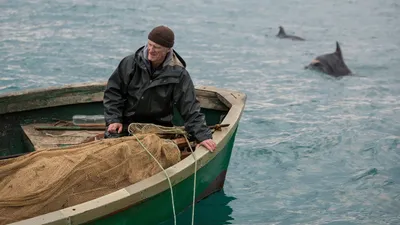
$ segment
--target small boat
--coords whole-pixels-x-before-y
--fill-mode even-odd
[[[201,105],[201,111],[205,114],[207,125],[212,126],[219,126],[219,130],[213,133],[213,138],[217,145],[217,150],[211,153],[203,147],[197,147],[193,153],[194,157],[185,157],[174,165],[154,175],[116,191],[79,204],[12,223],[16,225],[46,224],[50,225],[69,224],[157,224],[170,219],[175,215],[190,207],[193,203],[205,198],[223,188],[239,122],[245,106],[246,95],[242,92],[206,86],[197,86],[196,91],[197,97]],[[82,143],[94,138],[101,132],[97,129],[85,130],[85,134],[73,139],[66,139],[61,135],[40,136],[33,127],[44,126],[62,121],[70,121],[74,115],[103,115],[103,106],[102,102],[105,83],[94,83],[74,84],[57,87],[37,89],[11,93],[0,94],[0,158],[6,159],[28,154],[40,148],[50,148],[68,146]],[[174,114],[173,124],[182,127],[183,123],[179,115]],[[173,192],[173,204],[171,200],[171,184]]]

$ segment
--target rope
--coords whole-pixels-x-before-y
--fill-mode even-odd
[[[194,159],[195,164],[194,173],[193,193],[192,210],[192,220],[191,225],[194,225],[195,208],[196,198],[196,191],[197,169],[197,160],[194,154],[194,152],[187,137],[186,132],[180,128],[169,128],[169,127],[166,129],[159,126],[155,126],[162,130],[163,133],[169,133],[182,134],[185,138],[186,142],[188,145]],[[163,171],[166,176],[167,177],[171,193],[171,197],[173,213],[174,217],[174,225],[176,225],[176,215],[174,201],[173,193],[172,184],[169,177],[167,173],[160,163],[157,160],[147,149],[141,142],[135,134],[135,126],[133,126],[138,124],[130,124],[128,127],[128,132],[136,138],[136,139],[143,148],[155,161]],[[154,127],[153,123],[151,127]],[[143,129],[144,127],[140,128]]]
[[[169,177],[167,173],[160,163],[158,161],[142,143],[134,133],[132,133],[132,134],[143,148],[154,160],[159,166],[163,171],[167,178],[170,188],[171,194],[172,206],[174,218],[174,225],[176,225],[176,215],[174,201],[172,185]]]
[[[197,160],[194,154],[194,152],[190,144],[190,143],[187,138],[185,134],[184,136],[186,141],[191,151],[192,155],[194,159],[195,164],[194,173],[194,179],[193,190],[193,194],[192,211],[192,220],[191,225],[194,225],[195,206],[196,189],[196,185],[197,167]]]

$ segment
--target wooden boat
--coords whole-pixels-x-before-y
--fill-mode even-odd
[[[70,121],[73,115],[82,114],[90,115],[103,114],[102,100],[105,83],[87,83],[70,85],[54,88],[37,89],[0,95],[0,157],[15,157],[38,148],[71,145],[84,141],[87,137],[81,139],[67,140],[57,139],[56,143],[46,142],[45,137],[36,137],[31,125],[55,123],[54,119]],[[194,153],[195,157],[187,157],[176,164],[166,169],[174,190],[174,206],[177,213],[181,212],[191,205],[193,200],[193,185],[195,162],[194,158],[197,158],[196,202],[223,188],[238,125],[245,106],[246,94],[235,91],[211,87],[202,86],[195,89],[208,125],[228,124],[219,131],[214,133],[213,138],[217,144],[217,150],[211,154],[203,147],[198,147]],[[169,183],[164,173],[160,173],[104,196],[70,207],[13,223],[17,225],[30,224],[97,224],[156,224],[171,219],[173,215]],[[174,125],[183,125],[182,120],[178,115],[174,115]],[[99,130],[92,135],[98,134]]]

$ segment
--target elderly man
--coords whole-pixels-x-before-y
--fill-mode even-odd
[[[211,130],[206,126],[204,114],[200,113],[200,105],[196,98],[194,86],[190,76],[186,68],[186,63],[176,51],[172,49],[174,42],[174,34],[172,30],[165,26],[157,26],[148,35],[148,41],[146,45],[141,47],[133,54],[122,59],[118,66],[109,79],[104,94],[105,119],[107,127],[105,134],[105,138],[124,136],[128,135],[127,127],[131,122],[148,123],[152,123],[165,126],[172,126],[173,108],[175,106],[183,118],[186,131],[199,143],[211,151],[215,151],[216,145],[212,138]]]

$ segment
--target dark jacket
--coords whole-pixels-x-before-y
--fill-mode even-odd
[[[137,50],[135,54],[130,55],[122,59],[118,66],[109,79],[107,85],[104,95],[105,118],[107,126],[112,123],[119,123],[128,124],[134,122],[159,124],[165,126],[172,126],[173,108],[175,107],[183,118],[186,131],[199,142],[212,138],[211,130],[205,125],[205,117],[200,111],[200,104],[196,98],[194,86],[189,74],[185,68],[187,63],[174,51],[167,56],[162,66],[153,72],[147,57],[147,49],[145,45]]]

